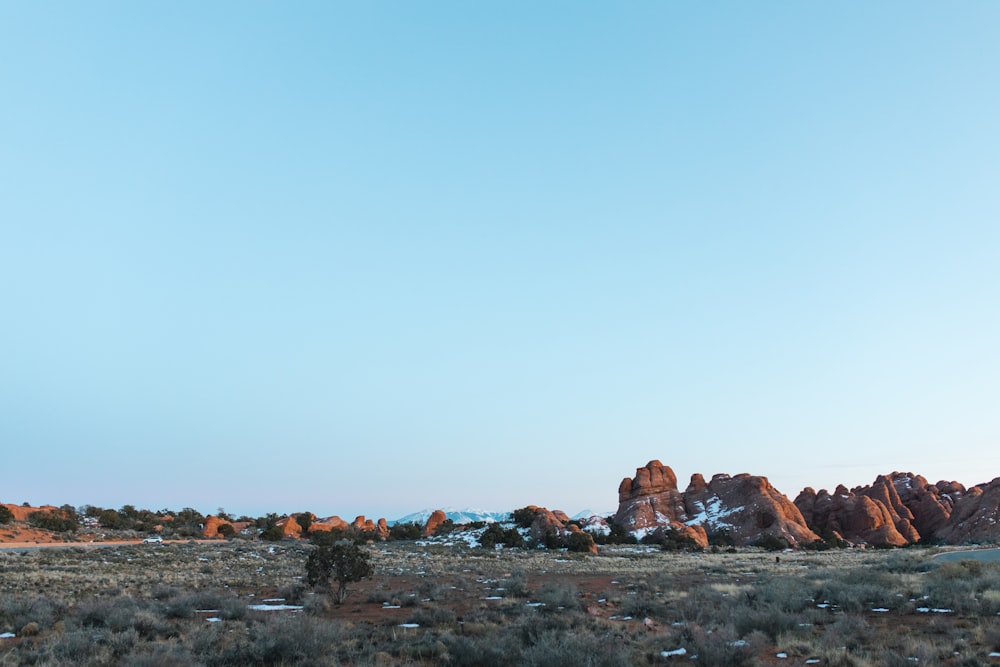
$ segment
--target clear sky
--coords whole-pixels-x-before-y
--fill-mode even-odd
[[[619,481],[654,457],[675,468],[683,487],[692,472],[761,473],[792,498],[805,486],[859,485],[897,469],[976,485],[1000,475],[1000,3],[501,2],[94,2],[0,2],[0,501],[263,511],[396,517],[425,507],[466,506],[503,510],[531,503],[567,510],[616,508]]]

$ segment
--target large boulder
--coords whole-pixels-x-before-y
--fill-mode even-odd
[[[325,519],[315,519],[310,526],[310,532],[321,531],[342,530],[346,530],[350,528],[350,524],[338,516],[332,516]]]
[[[220,533],[220,528],[225,525],[230,526],[234,533],[238,532],[232,522],[222,519],[217,516],[209,515],[205,520],[203,527],[202,534],[204,538],[224,537],[222,533]]]
[[[429,536],[433,535],[436,529],[448,519],[444,511],[439,509],[440,510],[434,510],[428,518],[423,530],[424,536]]]

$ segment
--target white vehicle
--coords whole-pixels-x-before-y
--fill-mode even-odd
[[[146,538],[141,541],[145,544],[161,544],[163,541],[162,537],[158,536],[152,536]]]

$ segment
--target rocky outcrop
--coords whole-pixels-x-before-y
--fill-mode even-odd
[[[325,519],[315,519],[310,526],[310,532],[321,531],[342,530],[346,530],[350,528],[350,524],[338,516],[332,516]]]
[[[275,525],[279,527],[282,531],[283,536],[288,537],[298,537],[302,536],[302,529],[294,515],[292,516],[286,517],[277,521]]]
[[[796,505],[813,531],[827,539],[843,539],[851,542],[884,546],[904,546],[910,541],[899,532],[891,512],[882,501],[874,500],[865,495],[852,492],[841,485],[831,494],[824,489],[817,493],[811,488],[804,489],[795,500]]]
[[[987,483],[978,485],[969,489],[956,500],[948,522],[937,531],[935,536],[942,541],[953,544],[989,542],[993,543],[1000,542],[1000,476]]]
[[[800,511],[764,477],[742,474],[731,476],[719,473],[708,483],[700,473],[693,475],[686,490],[682,493],[678,490],[676,476],[672,469],[655,460],[636,470],[635,478],[624,478],[619,487],[619,507],[613,521],[640,536],[659,530],[675,531],[682,537],[690,539],[700,546],[707,546],[709,534],[724,532],[737,545],[751,544],[765,534],[783,538],[794,544],[811,542],[819,538],[808,527]]]
[[[439,509],[440,510],[434,510],[428,518],[423,530],[424,536],[429,536],[433,535],[436,529],[448,519],[444,511]]]
[[[34,513],[39,511],[58,512],[61,508],[51,505],[43,505],[39,507],[35,507],[11,504],[3,504],[11,513],[15,521],[23,522],[27,521],[29,516]]]
[[[677,488],[677,480],[674,471],[657,460],[653,460],[643,467],[637,469],[635,477],[623,479],[618,489],[619,505],[613,522],[633,532],[643,534],[662,527],[678,528],[684,525],[685,515],[683,498]]]
[[[204,538],[225,537],[220,530],[224,526],[229,526],[233,533],[237,532],[234,524],[217,516],[209,515],[205,520],[203,527],[202,534]]]
[[[717,473],[706,485],[700,475],[693,476],[692,481],[684,495],[685,511],[688,518],[686,524],[693,527],[700,526],[710,533],[725,531],[736,545],[752,544],[763,535],[783,538],[793,545],[814,542],[818,537],[808,526],[804,518],[796,506],[770,483],[766,477],[743,473],[733,476]]]
[[[823,489],[817,493],[811,488],[804,489],[794,501],[812,529],[827,538],[843,539],[851,543],[884,546],[902,546],[926,539],[939,537],[939,532],[948,524],[957,500],[965,494],[965,488],[956,482],[940,482],[930,485],[924,477],[910,473],[894,472],[888,475],[879,475],[871,485],[848,489],[840,484],[832,494]]]
[[[535,513],[529,529],[532,539],[550,546],[569,546],[573,549],[573,545],[570,541],[572,535],[577,534],[576,539],[585,544],[585,549],[576,549],[588,551],[596,555],[598,551],[592,535],[573,523],[566,513],[560,510],[548,510],[547,508],[530,505],[525,508]]]

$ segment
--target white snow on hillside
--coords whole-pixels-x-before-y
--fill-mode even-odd
[[[477,522],[492,523],[508,519],[511,513],[507,511],[498,512],[471,508],[441,508],[445,513],[447,518],[451,520],[456,524],[465,524]],[[388,526],[398,523],[415,523],[424,525],[435,509],[428,508],[388,522]]]
[[[701,525],[711,529],[728,528],[733,526],[729,523],[723,519],[745,508],[741,506],[732,508],[723,508],[721,499],[715,496],[706,503],[699,501],[695,503],[700,512],[685,523],[688,525]]]

